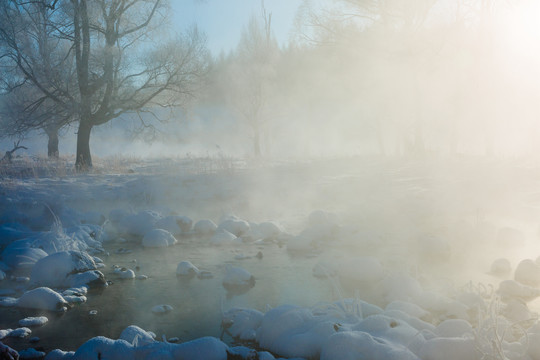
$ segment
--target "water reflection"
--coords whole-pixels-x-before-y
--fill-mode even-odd
[[[33,335],[41,339],[38,346],[47,351],[57,348],[65,350],[74,350],[87,340],[98,335],[117,338],[126,326],[135,325],[155,333],[160,340],[164,334],[167,338],[178,337],[182,342],[205,336],[221,336],[221,313],[233,307],[249,307],[265,312],[267,308],[287,303],[302,306],[311,306],[317,302],[334,300],[331,283],[312,277],[312,270],[317,258],[289,257],[285,249],[273,244],[263,246],[243,245],[242,252],[250,256],[240,260],[235,259],[236,249],[227,247],[219,248],[203,246],[195,239],[188,239],[177,245],[164,249],[146,249],[134,244],[128,247],[132,252],[116,252],[120,245],[106,246],[111,256],[102,258],[108,266],[102,269],[107,279],[112,280],[112,284],[104,289],[90,291],[87,302],[76,306],[62,316],[46,314],[50,321],[45,327],[33,329]],[[244,287],[225,289],[222,283],[228,265],[241,267],[249,271],[257,281]],[[17,328],[19,320],[27,316],[37,316],[45,313],[14,308],[0,308],[0,328]],[[204,277],[177,277],[175,271],[179,262],[187,260],[206,272]],[[148,275],[148,280],[130,279],[119,279],[114,272],[114,265],[133,269],[137,275]],[[36,348],[36,344],[30,344],[28,339],[7,339],[5,343],[18,349],[23,349],[31,346]],[[170,305],[174,309],[163,317],[151,312],[152,307],[162,304]],[[255,256],[260,252],[264,254],[263,258]],[[89,313],[94,310],[98,312],[94,316]]]

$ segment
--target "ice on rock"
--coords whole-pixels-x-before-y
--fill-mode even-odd
[[[0,330],[0,339],[3,339],[4,337],[25,338],[29,336],[32,332],[29,328],[25,327],[20,327],[22,328],[12,329]]]
[[[215,233],[217,229],[217,225],[211,220],[205,219],[196,222],[193,228],[195,234],[199,236],[206,236],[211,235]]]
[[[37,317],[29,317],[19,320],[19,325],[25,327],[41,326],[45,325],[48,321],[48,318],[44,316],[41,316]]]
[[[199,269],[190,262],[188,261],[182,261],[177,265],[176,274],[179,276],[193,276],[199,273]]]
[[[520,283],[526,285],[533,287],[540,287],[540,266],[534,261],[530,259],[524,259],[518,264],[515,270],[514,277],[515,280]]]
[[[124,329],[120,335],[119,339],[124,340],[136,347],[141,346],[155,342],[156,335],[152,332],[146,331],[139,327],[134,325],[131,325]]]
[[[84,252],[76,251],[61,251],[48,256],[38,261],[32,269],[31,276],[31,282],[40,286],[57,287],[74,287],[83,285],[96,286],[102,286],[105,282],[104,277],[102,273],[96,270],[97,268],[93,258]]]
[[[168,231],[163,229],[152,229],[144,235],[142,242],[143,247],[167,247],[176,244],[177,242],[176,238]]]
[[[32,231],[26,226],[19,223],[5,223],[0,226],[0,245],[4,246],[17,240],[25,238],[32,236]]]
[[[253,309],[237,308],[232,308],[225,312],[222,317],[222,325],[232,337],[244,341],[254,341],[256,338],[256,331],[261,325],[264,314],[259,311]]]
[[[324,347],[321,354],[320,360],[345,360],[368,359],[403,360],[419,360],[421,359],[405,347],[380,338],[375,337],[366,332],[358,331],[350,331],[346,332],[339,332],[332,335]]]
[[[46,310],[60,312],[66,311],[68,304],[62,296],[58,293],[51,289],[47,287],[40,287],[26,292],[19,298],[17,302],[17,306],[23,308],[30,308]]]
[[[490,270],[490,274],[501,277],[510,275],[512,270],[510,261],[508,259],[504,258],[500,258],[495,260],[494,260],[491,266]]]
[[[250,226],[248,222],[239,218],[235,216],[231,216],[224,219],[218,226],[217,231],[221,231],[223,230],[235,235],[238,237],[244,235],[250,231]]]
[[[234,291],[253,287],[255,284],[255,280],[251,273],[244,269],[239,267],[228,266],[226,269],[226,273],[222,283],[225,289]]]

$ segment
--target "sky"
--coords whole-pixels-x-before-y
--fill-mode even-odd
[[[195,24],[207,35],[208,46],[214,55],[219,55],[222,51],[227,53],[235,48],[239,41],[243,29],[247,24],[252,14],[260,17],[261,11],[261,1],[257,0],[173,0],[171,3],[173,12],[172,21],[179,30],[183,30]],[[272,13],[272,25],[274,33],[280,44],[286,44],[294,27],[294,20],[299,6],[303,0],[266,0],[264,5],[268,13]]]

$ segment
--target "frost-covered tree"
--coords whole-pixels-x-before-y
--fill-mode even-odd
[[[79,0],[29,1],[8,0],[3,9],[7,17],[26,19],[27,8],[36,2],[58,14],[50,21],[56,38],[69,43],[68,57],[72,57],[74,65],[75,87],[70,82],[52,89],[37,76],[33,76],[35,68],[34,63],[24,59],[29,59],[34,47],[21,46],[21,40],[9,25],[0,25],[1,43],[10,50],[8,57],[25,79],[38,88],[42,95],[53,101],[65,111],[72,114],[78,123],[76,161],[77,170],[84,170],[91,167],[90,137],[92,128],[106,123],[125,113],[151,112],[158,107],[180,105],[195,89],[206,70],[207,54],[204,37],[195,29],[183,35],[171,36],[166,29],[167,0]],[[18,24],[18,20],[11,22]]]

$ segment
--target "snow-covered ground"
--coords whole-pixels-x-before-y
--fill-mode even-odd
[[[72,174],[69,162],[53,164],[20,159],[15,166],[2,168],[0,186],[0,340],[28,358],[45,356],[49,359],[144,358],[223,359],[235,355],[240,359],[302,358],[307,359],[540,359],[538,312],[540,308],[540,248],[538,241],[540,206],[540,167],[533,162],[478,158],[426,159],[358,158],[256,163],[220,158],[155,160],[115,159],[96,163],[96,170],[89,174]]]

